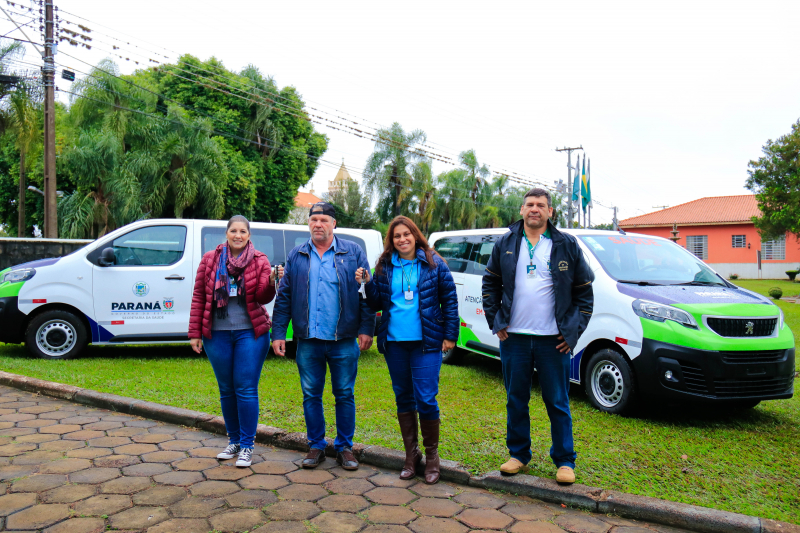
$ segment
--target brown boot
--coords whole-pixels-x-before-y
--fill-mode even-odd
[[[424,480],[426,484],[434,484],[438,482],[440,475],[440,464],[438,450],[440,423],[440,419],[434,420],[420,420],[420,428],[423,439],[423,444],[425,448],[426,464],[424,472]]]
[[[421,463],[422,455],[418,446],[418,434],[417,411],[399,413],[397,414],[402,437],[403,439],[406,456],[405,462],[400,473],[400,479],[407,480],[415,478],[417,466]]]

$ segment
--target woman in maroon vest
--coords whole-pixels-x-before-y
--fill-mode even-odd
[[[216,457],[220,459],[230,459],[238,455],[236,466],[250,467],[259,412],[258,385],[263,365],[269,349],[269,332],[271,324],[268,314],[263,306],[275,297],[275,284],[270,264],[266,255],[255,249],[250,239],[250,225],[245,217],[237,215],[229,220],[226,233],[227,241],[203,255],[197,272],[191,308],[189,332],[192,348],[199,354],[204,347],[219,384],[222,411],[229,440],[227,448]]]

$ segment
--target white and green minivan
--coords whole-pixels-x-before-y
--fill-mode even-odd
[[[780,308],[767,298],[729,283],[687,250],[665,238],[598,230],[561,230],[576,237],[595,275],[593,315],[571,356],[571,382],[583,384],[592,405],[605,412],[622,413],[633,407],[637,395],[720,403],[738,407],[753,407],[763,400],[792,398],[795,368],[795,340]],[[482,311],[482,277],[495,242],[508,228],[433,233],[428,242],[447,260],[457,285],[461,325],[457,348],[445,355],[445,362],[455,361],[461,349],[499,359],[499,341],[489,328]]]
[[[39,260],[15,266],[0,272],[0,343],[25,343],[31,353],[46,359],[63,359],[78,355],[88,343],[113,345],[165,343],[188,343],[187,333],[195,276],[202,255],[225,240],[226,221],[179,219],[155,219],[135,222],[114,231],[65,257]],[[310,234],[307,226],[252,222],[251,239],[257,249],[265,253],[273,265],[284,263],[289,250],[309,239]],[[370,264],[375,264],[383,248],[380,232],[373,230],[336,228],[337,237],[355,242],[364,250]],[[274,301],[266,306],[271,314]],[[290,327],[286,340],[292,340]]]

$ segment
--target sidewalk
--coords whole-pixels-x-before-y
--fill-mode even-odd
[[[82,405],[0,386],[0,531],[43,531],[47,533],[86,533],[110,530],[156,533],[178,532],[327,533],[466,533],[471,530],[508,531],[512,533],[679,533],[684,531],[670,527],[586,512],[528,498],[442,482],[431,487],[421,482],[399,480],[397,471],[363,465],[355,473],[340,469],[330,457],[317,470],[301,470],[297,465],[303,453],[257,445],[252,467],[241,469],[213,458],[228,442],[215,434]]]

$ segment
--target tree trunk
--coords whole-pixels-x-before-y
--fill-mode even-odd
[[[26,183],[25,160],[25,151],[20,151],[20,165],[19,188],[18,213],[18,237],[25,237],[26,223],[25,203],[27,186]]]
[[[397,166],[393,164],[392,171],[392,176],[395,189],[395,197],[394,214],[394,218],[400,214],[400,202],[399,198],[400,194],[400,188],[399,177],[397,173]]]

